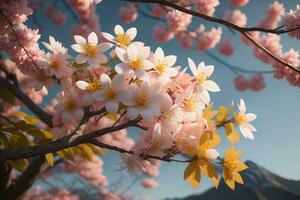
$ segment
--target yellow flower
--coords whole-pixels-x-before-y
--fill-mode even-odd
[[[193,157],[197,158],[197,159],[189,163],[189,164],[185,170],[184,175],[184,179],[188,181],[191,185],[193,188],[197,188],[199,185],[201,178],[201,172],[203,173],[210,178],[213,184],[217,189],[218,185],[218,182],[217,171],[213,165],[210,161],[211,160],[217,159],[219,155],[218,152],[213,148],[216,146],[220,144],[220,138],[217,133],[213,132],[207,132],[202,135],[202,136],[199,143],[199,146],[197,154]]]
[[[240,172],[248,168],[246,164],[238,160],[238,158],[242,156],[242,152],[240,151],[235,151],[234,146],[231,146],[227,151],[225,154],[223,165],[224,170],[223,173],[223,177],[225,182],[230,189],[234,190],[235,186],[235,182],[242,184],[244,184],[243,180],[239,173]]]

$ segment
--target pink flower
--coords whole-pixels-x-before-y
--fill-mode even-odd
[[[46,14],[47,17],[56,25],[63,25],[67,19],[68,17],[69,16],[63,13],[55,7],[53,6],[48,6],[45,14]]]
[[[285,21],[285,28],[286,30],[290,30],[296,28],[298,28],[300,25],[300,7],[298,4],[296,10],[291,10],[287,15]],[[297,38],[295,39],[300,39],[300,29],[297,29],[297,30],[289,32],[288,33],[289,36],[292,37]]]
[[[259,26],[262,27],[270,29],[278,28],[277,27],[285,13],[285,9],[283,4],[281,4],[277,1],[275,1],[275,2],[268,6],[267,12],[267,16],[260,22]]]
[[[205,15],[212,16],[214,14],[215,10],[216,7],[220,4],[219,0],[194,0],[194,3],[196,7],[196,11],[197,11]]]
[[[134,27],[133,27],[129,29],[125,32],[121,25],[116,25],[114,28],[115,36],[112,35],[108,33],[104,32],[101,33],[104,38],[109,41],[112,42],[116,43],[117,45],[124,46],[129,46],[135,38],[137,34],[137,29]]]
[[[157,41],[162,42],[167,42],[174,38],[174,32],[173,32],[169,30],[165,27],[158,25],[159,26],[155,26],[153,30],[154,30],[154,37]]]
[[[181,44],[183,48],[191,48],[194,42],[194,37],[190,36],[192,35],[185,32],[178,32],[180,33],[176,34],[176,38],[178,39]]]
[[[230,0],[230,2],[232,6],[241,7],[245,6],[249,1],[250,0]]]
[[[260,44],[261,44],[267,49],[277,56],[279,56],[279,58],[282,54],[282,46],[280,43],[280,36],[275,34],[269,34],[262,36],[259,40]],[[259,59],[266,63],[269,63],[273,61],[273,58],[272,58],[258,47],[254,46],[254,55]]]
[[[158,187],[159,186],[158,181],[157,183],[154,179],[146,178],[142,180],[141,185],[145,188],[150,189],[154,189]]]
[[[224,40],[224,41],[220,43],[219,48],[220,53],[224,54],[222,55],[230,56],[234,53],[234,49],[232,41],[229,39],[228,39]]]
[[[134,22],[137,19],[138,15],[137,9],[135,5],[136,4],[130,4],[130,5],[126,7],[122,6],[119,12],[119,16],[122,22],[127,23],[127,24],[130,23]]]
[[[205,32],[201,34],[200,35],[198,38],[198,50],[200,51],[204,51],[208,49],[213,48],[220,42],[222,33],[222,29],[219,27],[217,28],[212,28],[211,31]]]
[[[224,20],[228,21],[238,26],[243,27],[247,24],[247,16],[239,10],[235,10],[232,12],[227,12],[224,17]]]
[[[250,80],[249,83],[249,88],[254,91],[259,91],[263,89],[264,87],[265,89],[265,85],[264,76],[261,74],[256,74],[258,75],[253,75]]]
[[[234,80],[236,89],[240,91],[244,91],[248,89],[249,85],[248,80],[241,74],[237,76],[236,76]]]
[[[155,5],[152,10],[151,13],[152,15],[156,17],[160,17],[164,15],[166,11],[166,8],[165,8],[160,5]]]
[[[182,12],[178,10],[173,9],[168,12],[166,17],[167,19],[168,25],[171,31],[176,32],[185,31],[192,21],[192,15]]]

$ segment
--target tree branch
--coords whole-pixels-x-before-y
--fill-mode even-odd
[[[124,153],[132,155],[134,154],[134,151],[132,151],[121,148],[114,146],[109,145],[101,142],[97,140],[91,140],[89,143],[99,147],[107,149],[116,151],[120,153]],[[194,160],[194,158],[187,160],[180,160],[167,158],[155,156],[147,154],[143,154],[139,156],[146,160],[149,159],[155,159],[167,162],[173,162],[186,163],[190,162]]]
[[[32,160],[30,165],[24,173],[17,178],[15,182],[10,185],[5,191],[2,197],[4,199],[10,200],[14,200],[18,198],[20,196],[33,184],[35,179],[40,172],[42,166],[45,160],[44,156],[40,156],[42,157],[36,157],[38,158]]]
[[[6,79],[0,77],[0,84],[8,89],[23,103],[35,114],[46,124],[50,127],[52,127],[52,116],[44,111],[31,100],[21,89],[12,84]]]
[[[130,2],[151,3],[155,3],[174,8],[175,9],[188,14],[201,18],[207,21],[212,22],[219,24],[224,25],[233,29],[241,33],[255,45],[274,59],[282,64],[286,66],[290,69],[298,73],[300,73],[300,69],[286,62],[280,58],[277,57],[277,56],[267,49],[253,38],[248,32],[258,31],[261,32],[277,34],[281,34],[294,31],[300,29],[300,27],[297,27],[290,30],[281,30],[277,28],[275,29],[268,29],[260,27],[241,27],[234,24],[225,20],[211,16],[208,16],[192,10],[186,8],[169,1],[165,0],[123,0],[126,1]]]
[[[112,127],[109,127],[94,131],[87,134],[81,135],[76,138],[72,140],[71,141],[72,135],[68,135],[54,141],[53,141],[43,144],[35,146],[25,147],[13,149],[0,149],[0,162],[7,160],[14,160],[33,157],[47,154],[48,153],[54,153],[61,150],[71,147],[86,143],[93,139],[104,135],[115,131],[121,130],[128,127],[132,126],[136,126],[136,125],[140,120],[140,118],[137,118],[137,119],[129,121],[126,123]]]

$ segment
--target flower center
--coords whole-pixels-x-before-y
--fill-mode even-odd
[[[228,170],[229,169],[233,171],[238,167],[237,163],[233,162],[224,162],[223,166],[224,164],[224,168],[225,166]]]
[[[167,65],[164,63],[163,62],[159,62],[156,66],[155,69],[159,74],[163,74],[166,70],[167,69]]]
[[[118,43],[122,45],[127,46],[131,43],[131,39],[128,34],[117,34],[116,37]]]
[[[142,62],[140,58],[138,57],[133,57],[135,58],[131,58],[130,61],[130,65],[132,69],[140,69],[142,66]]]
[[[60,67],[59,63],[55,60],[52,60],[51,64],[50,62],[50,67],[56,70]]]
[[[245,116],[245,115],[236,114],[234,118],[235,122],[238,124],[242,124],[246,122],[247,122],[247,120]]]
[[[116,97],[116,92],[111,88],[110,88],[105,91],[105,95],[108,99],[109,100],[114,100]]]
[[[196,102],[195,97],[191,96],[192,97],[187,97],[189,98],[185,99],[185,104],[186,108],[192,111],[196,111],[197,107],[196,106]]]
[[[196,78],[197,83],[201,84],[205,82],[207,80],[207,76],[203,73],[200,73]]]
[[[102,89],[101,88],[100,82],[96,80],[92,80],[94,81],[89,81],[89,83],[87,87],[87,88],[89,91],[94,93],[95,92],[98,90]]]
[[[84,48],[84,50],[85,54],[89,57],[95,57],[97,52],[97,46],[95,45],[89,44],[91,43],[86,43],[83,48]]]
[[[148,96],[143,92],[141,92],[136,99],[136,105],[141,108],[145,107],[149,102],[150,100],[149,96]]]
[[[76,103],[72,100],[65,100],[67,101],[63,101],[65,102],[63,103],[65,108],[67,111],[71,111],[75,109],[76,107]]]

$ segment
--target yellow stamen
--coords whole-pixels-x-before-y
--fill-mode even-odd
[[[117,34],[116,37],[118,43],[122,45],[127,46],[131,43],[131,39],[128,34]]]
[[[185,99],[185,103],[184,101],[186,107],[190,110],[192,111],[196,111],[197,110],[196,101],[195,97],[194,96],[190,96],[192,97],[187,97],[189,98]]]
[[[87,88],[89,91],[94,93],[95,92],[98,90],[102,89],[101,88],[100,82],[97,80],[92,80],[90,81],[89,82]]]
[[[155,69],[159,74],[163,74],[166,70],[167,69],[167,65],[164,63],[163,62],[159,62],[156,66]]]
[[[51,64],[50,62],[50,67],[56,70],[60,67],[59,63],[55,60],[52,60]]]
[[[135,57],[130,59],[130,64],[131,68],[137,70],[135,69],[140,69],[142,67],[142,63],[140,58],[139,57]]]
[[[89,57],[95,57],[97,52],[97,46],[95,45],[89,44],[91,43],[86,43],[83,48],[84,48],[84,50],[85,54]]]
[[[71,99],[64,101],[63,105],[64,103],[64,108],[68,111],[73,111],[76,107],[76,103],[72,100]]]
[[[141,92],[136,99],[136,104],[137,106],[142,108],[148,105],[149,101],[150,101],[150,97],[148,96],[143,92]]]
[[[207,76],[203,73],[200,73],[196,78],[197,83],[201,84],[205,82],[207,80]]]
[[[246,116],[244,115],[239,114],[235,114],[234,119],[234,121],[238,124],[242,124],[246,122],[247,122]]]
[[[105,92],[105,96],[110,100],[114,100],[116,97],[116,92],[111,88],[107,89]]]

